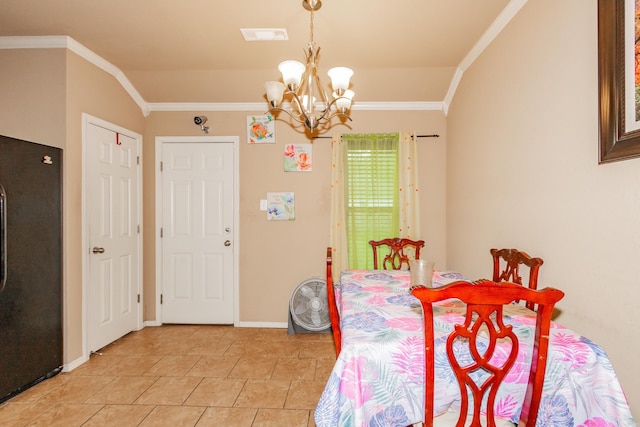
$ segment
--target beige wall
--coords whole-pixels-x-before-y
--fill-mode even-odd
[[[117,81],[112,77],[66,49],[52,49],[48,50],[26,49],[22,50],[0,50],[0,94],[0,134],[56,147],[63,148],[63,251],[64,363],[70,363],[83,356],[82,339],[82,193],[82,112],[88,113],[139,133],[143,132],[144,118],[139,109]]]
[[[0,131],[2,135],[61,148],[65,148],[66,134],[65,120],[66,98],[66,63],[67,51],[62,49],[0,50]]]
[[[65,336],[65,363],[69,363],[80,358],[83,354],[82,337],[82,305],[84,298],[82,291],[82,240],[83,236],[82,223],[82,163],[83,159],[82,142],[82,113],[86,113],[140,134],[144,132],[144,117],[140,109],[116,79],[70,51],[67,56],[67,83],[66,124],[67,136],[64,154],[64,242]]]
[[[153,154],[156,136],[203,136],[201,129],[192,122],[195,115],[207,115],[211,136],[240,136],[239,156],[240,172],[239,276],[240,322],[283,323],[287,321],[288,304],[291,291],[302,281],[312,276],[324,277],[326,248],[328,244],[330,160],[331,156],[330,139],[318,139],[313,144],[313,171],[309,173],[283,173],[283,153],[285,144],[310,142],[283,122],[276,122],[276,144],[246,144],[246,117],[250,114],[263,114],[263,112],[154,112],[148,117],[144,139],[145,267],[145,320],[155,320],[155,266],[154,254],[156,230],[155,215],[151,210],[155,203],[155,159]],[[445,174],[446,122],[442,112],[356,112],[352,113],[351,129],[341,126],[334,128],[340,132],[391,132],[403,130],[414,130],[420,134],[441,134],[440,138],[420,139],[418,146],[421,165],[422,213],[423,238],[427,241],[428,249],[439,265],[445,265]],[[296,221],[267,221],[265,212],[259,210],[259,201],[272,191],[295,191]]]
[[[63,148],[64,257],[63,276],[65,320],[64,362],[71,363],[82,357],[82,193],[82,112],[143,134],[143,230],[144,320],[155,321],[155,268],[155,136],[203,135],[193,121],[193,115],[207,114],[212,136],[240,136],[240,235],[239,284],[240,322],[286,323],[290,293],[297,284],[311,276],[323,276],[325,251],[328,241],[330,140],[320,139],[314,143],[314,170],[310,173],[284,173],[282,156],[285,144],[309,142],[305,137],[295,132],[285,122],[277,122],[277,144],[252,145],[246,144],[246,115],[264,112],[154,112],[145,120],[139,108],[113,77],[66,49],[0,50],[0,88],[5,95],[0,100],[0,134]],[[419,145],[422,181],[423,237],[427,242],[429,252],[440,265],[445,265],[445,171],[446,121],[442,112],[399,112],[355,111],[351,129],[341,126],[335,129],[341,132],[386,132],[413,130],[421,134],[441,134],[440,138],[421,139]],[[265,212],[258,209],[260,199],[264,199],[268,191],[294,191],[296,195],[296,220],[292,222],[267,222]]]
[[[598,166],[597,17],[596,0],[537,0],[528,2],[515,18],[464,75],[448,115],[447,188],[447,251],[449,267],[476,278],[491,276],[490,247],[517,247],[544,259],[539,283],[561,288],[567,294],[559,305],[559,322],[581,333],[602,346],[612,361],[637,419],[640,415],[640,370],[636,355],[640,352],[636,316],[640,308],[640,159]]]

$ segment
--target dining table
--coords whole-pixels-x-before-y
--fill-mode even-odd
[[[334,288],[336,304],[340,317],[341,349],[315,411],[315,422],[318,427],[404,427],[423,422],[424,416],[425,378],[423,315],[420,302],[410,292],[410,273],[406,270],[343,270]],[[630,427],[635,425],[627,400],[609,358],[600,345],[552,321],[546,374],[540,407],[537,418],[536,426]],[[536,313],[515,302],[506,309],[506,323],[512,325],[519,340],[518,358],[498,390],[496,414],[517,423],[528,379]],[[462,323],[466,308],[460,300],[450,299],[437,304],[434,310],[435,340],[435,411],[436,415],[460,409],[460,390],[446,356],[445,338],[456,323]],[[433,274],[433,287],[461,280],[471,281],[458,272],[436,270]]]

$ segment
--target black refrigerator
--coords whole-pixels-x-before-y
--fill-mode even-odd
[[[60,372],[62,368],[62,233],[61,174],[62,151],[57,148],[0,136],[0,403],[37,383]]]

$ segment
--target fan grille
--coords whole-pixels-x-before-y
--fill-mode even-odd
[[[290,301],[290,310],[293,321],[298,325],[310,331],[321,331],[326,329],[331,325],[328,309],[326,283],[325,279],[313,278],[300,283],[293,292]]]

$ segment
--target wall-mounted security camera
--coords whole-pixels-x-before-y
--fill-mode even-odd
[[[194,119],[194,123],[199,126],[200,126],[202,131],[206,134],[208,134],[209,127],[204,125],[208,120],[206,116],[195,116]]]

